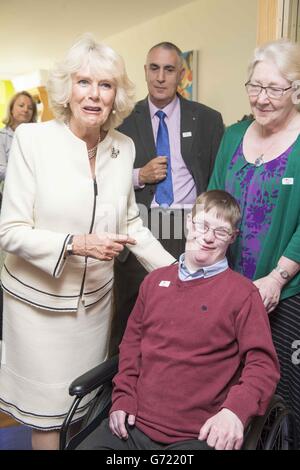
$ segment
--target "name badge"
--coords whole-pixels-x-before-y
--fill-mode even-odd
[[[159,286],[164,287],[169,287],[170,285],[170,281],[161,281],[159,284]]]
[[[282,184],[285,185],[293,185],[294,183],[294,178],[290,177],[292,178],[283,178],[282,180]]]
[[[188,137],[192,137],[192,132],[188,131],[189,132],[183,132],[182,135],[184,138]]]

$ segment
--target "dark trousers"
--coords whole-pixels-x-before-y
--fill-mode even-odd
[[[78,446],[78,450],[157,450],[213,450],[205,441],[201,441],[197,439],[186,440],[170,444],[164,444],[153,441],[135,426],[132,427],[127,425],[128,436],[128,440],[121,439],[112,434],[108,424],[109,420],[105,419],[98,428],[97,428]]]
[[[114,313],[112,322],[110,344],[110,355],[116,354],[125,330],[128,318],[135,304],[137,298],[140,285],[147,274],[147,272],[142,266],[133,254],[129,252],[124,260],[124,253],[115,260],[114,269]],[[185,239],[186,213],[182,210],[167,211],[152,209],[149,213],[148,225],[153,234],[160,242],[165,249],[177,259],[185,251]]]

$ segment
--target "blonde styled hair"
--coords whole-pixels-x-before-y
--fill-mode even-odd
[[[24,90],[15,94],[11,99],[8,105],[7,110],[7,114],[3,122],[6,126],[11,127],[13,126],[14,122],[13,113],[12,115],[14,105],[17,99],[21,96],[25,96],[31,100],[32,108],[32,116],[29,122],[36,122],[37,118],[37,105],[34,99],[30,93]]]
[[[231,224],[232,228],[236,229],[237,228],[241,218],[241,213],[240,208],[237,202],[234,197],[227,192],[222,190],[209,190],[211,191],[204,192],[199,196],[197,198],[192,210],[192,219],[201,211],[208,212],[213,208],[216,212],[216,216],[225,220]]]
[[[50,73],[48,83],[48,90],[51,106],[54,114],[57,119],[63,121],[68,121],[71,115],[71,111],[68,105],[71,98],[72,90],[72,75],[76,73],[84,66],[89,65],[91,72],[96,75],[113,81],[116,88],[116,94],[113,109],[103,127],[106,130],[119,126],[130,113],[134,106],[134,87],[127,75],[123,59],[112,49],[108,45],[97,43],[90,33],[86,33],[69,49],[63,61],[59,62]]]
[[[254,52],[253,57],[248,67],[248,80],[250,80],[257,64],[262,61],[270,61],[276,66],[283,77],[291,83],[295,82],[300,80],[300,45],[294,42],[292,42],[286,39],[280,39],[275,41],[265,43],[261,46],[256,48]],[[300,112],[300,106],[299,104],[295,106]]]

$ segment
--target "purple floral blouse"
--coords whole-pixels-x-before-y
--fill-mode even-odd
[[[243,154],[243,146],[241,142],[233,156],[226,175],[225,189],[234,196],[239,203],[241,209],[242,215],[239,234],[236,241],[232,246],[233,264],[233,269],[241,273],[250,279],[254,279],[256,266],[261,249],[263,241],[269,229],[272,217],[272,213],[276,203],[282,178],[284,174],[289,155],[292,150],[293,145],[275,159],[257,166],[247,162]]]

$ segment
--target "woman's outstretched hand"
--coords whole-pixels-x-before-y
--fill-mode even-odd
[[[73,254],[81,256],[88,256],[100,260],[105,261],[109,261],[118,255],[124,248],[125,244],[135,245],[136,241],[132,238],[126,235],[121,235],[110,233],[97,234],[91,233],[93,234],[75,235],[73,239]]]

